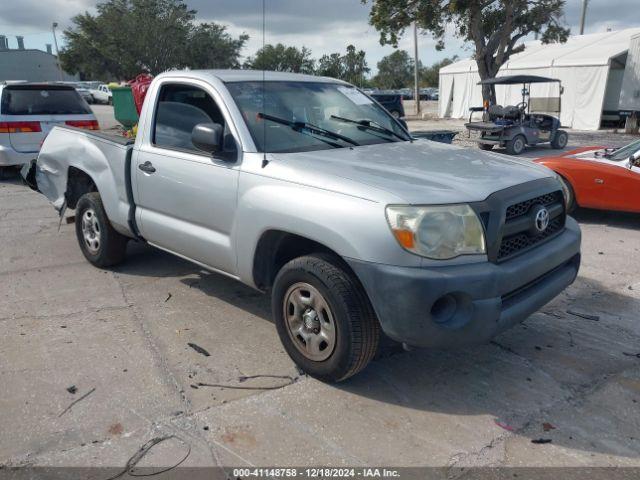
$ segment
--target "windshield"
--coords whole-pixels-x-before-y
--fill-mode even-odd
[[[615,151],[608,155],[608,159],[616,161],[628,160],[632,154],[640,150],[640,140],[637,140]]]
[[[409,138],[400,125],[383,109],[354,87],[340,84],[313,82],[252,81],[248,82],[230,82],[227,86],[247,124],[258,151],[271,153],[307,151],[402,141]],[[332,135],[334,141],[326,142],[326,134]],[[379,128],[371,128],[372,124]]]
[[[4,89],[2,94],[1,107],[2,113],[8,115],[23,115],[88,114],[92,113],[89,107],[74,89],[67,87],[64,88],[58,87],[11,86]]]

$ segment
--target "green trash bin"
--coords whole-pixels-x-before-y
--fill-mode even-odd
[[[118,122],[122,124],[125,128],[130,129],[139,122],[139,117],[135,105],[132,93],[132,90],[130,86],[112,87],[113,98],[114,116]]]

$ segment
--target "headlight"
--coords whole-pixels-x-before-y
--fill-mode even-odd
[[[486,251],[483,227],[474,211],[467,205],[424,206],[388,206],[386,210],[387,219],[393,233],[400,245],[407,250],[422,256],[433,259],[450,259],[461,255],[476,254],[484,254]]]

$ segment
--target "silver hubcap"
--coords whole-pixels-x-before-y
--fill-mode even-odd
[[[568,138],[568,136],[564,134],[561,134],[559,138],[559,145],[564,148],[566,146]]]
[[[94,209],[88,209],[83,213],[82,220],[82,224],[81,224],[84,241],[87,248],[91,253],[95,254],[99,251],[100,245],[100,227]]]
[[[514,143],[514,149],[516,152],[520,152],[524,147],[524,142],[520,139],[516,139]]]
[[[283,311],[288,333],[297,349],[306,357],[314,361],[322,361],[327,359],[332,353],[335,347],[336,339],[336,329],[333,315],[325,299],[315,287],[306,283],[296,283],[287,290],[284,298]]]

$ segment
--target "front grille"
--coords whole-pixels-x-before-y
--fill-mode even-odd
[[[561,231],[564,225],[564,220],[560,217],[555,217],[549,224],[546,230],[541,234],[534,237],[524,233],[513,235],[502,240],[498,253],[498,259],[502,260],[530,247],[552,236]]]
[[[563,198],[561,190],[532,198],[509,206],[506,210],[505,219],[505,227],[509,226],[510,234],[502,238],[496,256],[498,262],[503,261],[534,246],[539,243],[554,236],[563,230],[565,223],[565,212],[563,206]],[[537,205],[544,205],[550,212],[554,212],[545,231],[539,234],[532,232],[533,217],[529,223],[524,216],[530,215],[532,208]]]
[[[510,206],[507,208],[505,221],[508,221],[512,219],[526,214],[533,205],[540,204],[546,206],[562,201],[562,194],[560,191],[556,191],[521,202]]]

